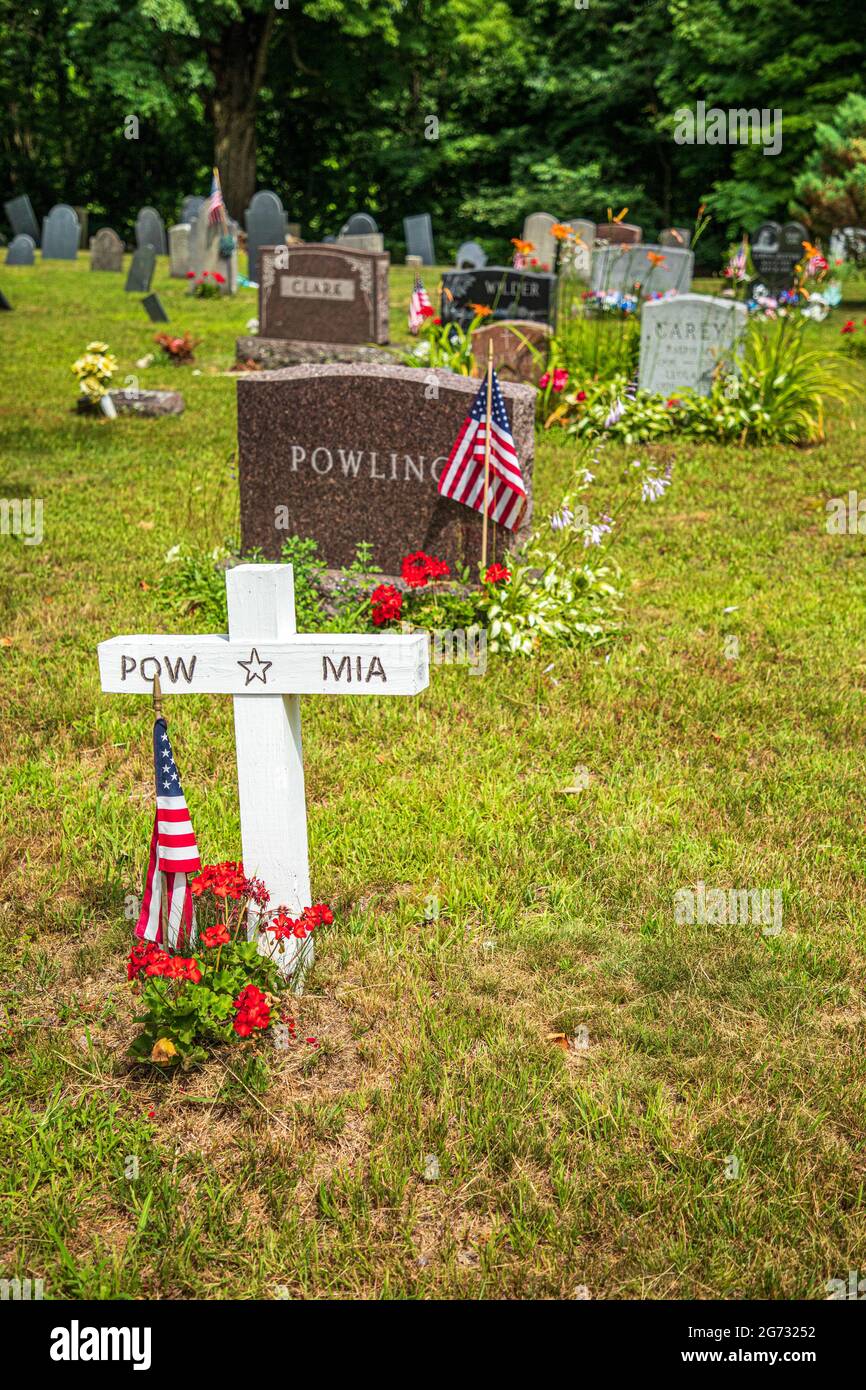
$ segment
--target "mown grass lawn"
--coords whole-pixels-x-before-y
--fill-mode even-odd
[[[864,1001],[864,560],[866,537],[826,534],[825,500],[865,488],[863,367],[849,369],[855,394],[829,412],[828,443],[812,450],[677,445],[673,487],[660,505],[643,508],[617,551],[624,573],[626,632],[609,654],[556,654],[541,661],[491,659],[485,678],[441,666],[416,700],[303,700],[313,893],[335,905],[336,923],[318,936],[316,968],[297,1007],[298,1042],[285,1052],[234,1050],[187,1077],[132,1067],[124,1057],[136,1005],[125,979],[125,896],[140,892],[152,817],[149,708],[145,701],[99,693],[95,647],[106,635],[177,628],[155,590],[174,542],[215,545],[235,530],[233,341],[257,309],[250,289],[231,302],[193,302],[161,261],[155,283],[176,328],[202,335],[198,368],[134,367],[156,332],[119,276],[91,273],[85,258],[0,273],[15,312],[2,315],[2,495],[44,498],[44,543],[0,537],[0,709],[2,713],[2,1164],[0,1275],[43,1278],[47,1298],[572,1297],[581,1285],[595,1298],[824,1298],[826,1280],[866,1267]],[[173,737],[202,853],[211,861],[240,853],[230,699],[193,697],[169,704]],[[91,338],[105,339],[141,386],[180,386],[188,405],[181,419],[106,421],[77,417],[71,363]],[[752,926],[676,925],[673,893],[696,884],[782,890],[785,925],[775,938]],[[541,435],[536,462],[537,508],[553,506],[570,473],[568,443]],[[403,336],[411,273],[392,271],[394,335]],[[548,1036],[585,1027],[589,1045],[564,1051]],[[836,348],[840,313],[817,332]],[[576,766],[588,769],[589,785],[569,796]],[[642,452],[609,448],[606,468]],[[424,1180],[429,1154],[439,1160],[439,1180]]]

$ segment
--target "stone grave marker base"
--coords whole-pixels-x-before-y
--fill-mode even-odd
[[[251,359],[260,363],[265,369],[311,363],[341,362],[346,363],[374,363],[386,365],[396,365],[400,359],[395,352],[380,346],[349,344],[321,343],[255,336],[246,336],[236,339],[236,356],[239,363]]]

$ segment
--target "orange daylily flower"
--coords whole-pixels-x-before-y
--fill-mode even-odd
[[[442,291],[449,301],[453,301],[454,296],[450,289],[444,286],[443,285]]]
[[[557,224],[551,226],[551,235],[558,240],[564,240],[574,236],[574,229],[568,224]]]
[[[647,251],[647,258],[653,266],[656,266],[664,264],[666,259],[665,255],[657,252]]]
[[[491,314],[493,309],[489,306],[470,302],[469,306],[474,312],[476,316],[483,318]]]
[[[616,217],[612,219],[614,223],[620,223],[627,214],[629,210],[628,207],[624,207]]]
[[[512,238],[511,240],[517,251],[521,254],[527,254],[536,249],[535,244],[530,241],[525,241],[518,238]]]
[[[817,246],[814,245],[808,241],[803,241],[802,243],[808,259],[821,254]]]

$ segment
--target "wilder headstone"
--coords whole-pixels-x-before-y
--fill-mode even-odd
[[[639,285],[641,295],[645,297],[673,290],[683,294],[691,288],[695,256],[690,250],[647,244],[641,244],[635,247],[609,245],[599,249],[593,258],[591,286],[594,291],[617,290],[632,293]]]
[[[28,195],[22,194],[8,201],[3,205],[13,231],[13,235],[26,235],[31,237],[37,247],[40,241],[40,233],[39,226],[29,199]]]
[[[74,209],[68,205],[60,204],[53,207],[43,222],[42,243],[42,259],[76,259],[79,242],[80,230],[78,219]]]
[[[156,256],[154,249],[151,245],[146,245],[137,249],[133,254],[125,286],[125,292],[145,294],[149,292],[155,266]]]
[[[90,242],[91,264],[91,270],[96,271],[121,272],[123,264],[124,245],[119,236],[111,228],[107,227],[96,232]]]
[[[734,364],[748,320],[748,310],[742,302],[689,293],[667,299],[648,301],[643,307],[641,321],[639,381],[641,390],[669,395],[677,391],[689,389],[701,395],[710,394],[714,372],[720,363]]]
[[[248,278],[258,284],[259,274],[258,252],[261,247],[284,244],[287,230],[287,217],[279,197],[271,190],[260,190],[253,195],[245,214],[245,224],[247,236]]]
[[[523,272],[510,267],[490,266],[474,271],[446,271],[442,277],[441,316],[443,323],[453,322],[465,328],[476,316],[476,305],[490,309],[489,317],[498,322],[510,319],[552,324],[555,319],[557,278],[554,274]]]
[[[597,240],[608,242],[614,245],[636,245],[642,241],[642,228],[632,224],[610,222],[602,224],[596,224],[595,234]]]
[[[139,249],[148,245],[152,246],[157,255],[167,255],[166,233],[162,217],[156,209],[146,206],[139,211],[135,226],[136,244]]]
[[[141,300],[142,304],[150,319],[155,322],[169,322],[169,317],[157,294],[151,293]]]
[[[752,239],[751,248],[752,262],[756,273],[754,283],[762,283],[768,290],[777,291],[792,288],[795,268],[804,257],[804,243],[808,238],[808,232],[801,223],[793,221],[782,226],[775,221],[767,221],[760,226]]]
[[[441,369],[427,372],[400,366],[322,364],[291,367],[269,373],[251,373],[238,379],[238,423],[241,530],[244,551],[259,546],[266,556],[277,559],[287,534],[314,538],[328,566],[350,565],[359,542],[371,542],[374,561],[387,573],[398,573],[402,556],[420,549],[445,559],[450,565],[475,565],[481,556],[481,513],[437,494],[439,477],[478,389],[478,382]],[[523,542],[530,530],[534,444],[535,388],[503,382],[502,391],[529,500],[516,533],[497,528],[500,553],[510,541]]]
[[[19,233],[13,239],[8,248],[5,263],[8,266],[20,265],[25,266],[33,265],[35,261],[35,255],[36,243],[31,235],[24,233]]]
[[[558,219],[544,212],[537,212],[528,216],[524,222],[522,239],[533,244],[534,250],[526,254],[536,261],[539,269],[552,272],[556,269],[557,240],[551,233],[551,228],[558,223]]]
[[[457,269],[481,269],[487,265],[487,255],[476,241],[463,242],[457,252],[455,262]]]
[[[171,278],[185,278],[190,267],[190,245],[191,225],[187,223],[178,223],[169,228],[168,233],[169,257],[169,274]]]
[[[389,324],[388,272],[391,259],[388,254],[343,249],[336,243],[263,248],[260,254],[259,313],[259,333],[261,337],[320,344],[383,344],[388,342]]]
[[[428,213],[405,217],[403,221],[407,255],[419,255],[423,265],[435,265],[435,251],[431,218]]]

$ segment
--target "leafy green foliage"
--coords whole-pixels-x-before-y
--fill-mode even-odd
[[[795,195],[802,205],[816,234],[827,238],[834,229],[847,226],[862,227],[866,221],[866,97],[852,92],[836,109],[828,120],[817,124],[815,132],[815,147],[794,185]]]

